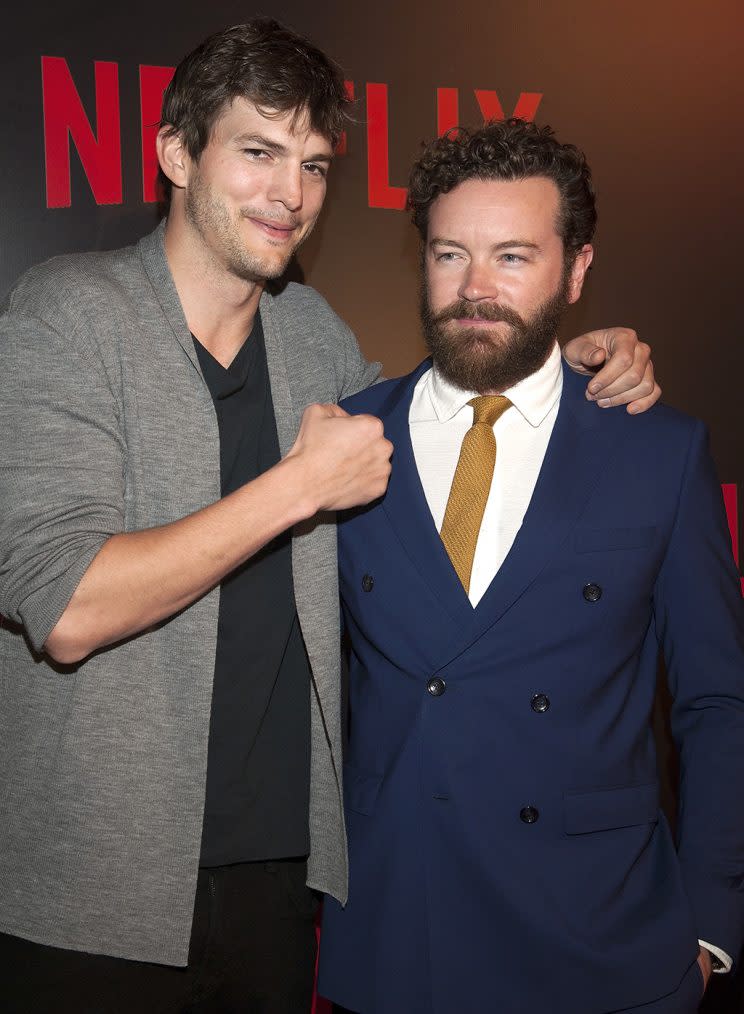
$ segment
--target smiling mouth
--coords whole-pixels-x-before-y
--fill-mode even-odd
[[[276,241],[281,241],[289,239],[296,231],[298,225],[292,224],[282,224],[269,221],[254,217],[248,219],[268,237]]]

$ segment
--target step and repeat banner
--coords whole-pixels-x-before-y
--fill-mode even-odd
[[[381,359],[389,376],[407,371],[425,355],[418,327],[417,238],[404,209],[407,172],[423,141],[453,125],[514,113],[546,123],[586,151],[595,176],[600,214],[595,263],[584,296],[565,321],[564,336],[602,325],[629,324],[651,343],[666,400],[708,421],[737,554],[740,528],[737,512],[744,471],[740,452],[744,314],[741,297],[744,139],[739,123],[744,87],[740,69],[742,21],[738,0],[627,2],[466,0],[456,5],[377,2],[373,4],[274,2],[261,6],[217,0],[207,5],[186,0],[176,8],[133,0],[125,6],[77,0],[63,5],[15,3],[5,14],[5,53],[0,69],[4,155],[0,168],[0,295],[28,265],[64,251],[112,247],[134,241],[156,223],[154,138],[162,94],[177,61],[207,34],[257,13],[273,15],[313,39],[342,65],[356,114],[332,171],[325,214],[291,271],[321,291],[355,330],[367,356]]]
[[[314,40],[342,66],[356,113],[331,172],[326,210],[291,271],[321,291],[354,329],[367,356],[381,359],[388,376],[408,371],[425,355],[418,324],[417,237],[404,209],[407,171],[422,142],[454,125],[515,113],[553,126],[560,137],[585,149],[594,172],[600,214],[595,263],[582,299],[565,320],[563,337],[603,325],[629,324],[651,343],[666,401],[706,420],[724,490],[735,555],[740,539],[739,502],[743,491],[744,313],[742,308],[744,132],[739,124],[744,97],[741,0],[605,0],[523,0],[518,4],[497,0],[419,3],[266,0],[262,6],[228,0],[170,5],[131,0],[125,6],[88,2],[24,4],[17,0],[4,13],[4,53],[1,65],[3,156],[0,166],[0,298],[28,265],[66,251],[109,248],[133,242],[156,223],[154,139],[162,95],[177,61],[208,34],[254,14],[272,15]]]

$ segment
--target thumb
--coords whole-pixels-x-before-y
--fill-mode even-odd
[[[329,418],[338,417],[348,417],[348,413],[339,406],[332,403],[323,403],[318,406],[322,413],[324,415]]]
[[[607,350],[599,346],[594,346],[582,351],[581,356],[582,363],[587,366],[596,367],[604,363],[607,357]]]

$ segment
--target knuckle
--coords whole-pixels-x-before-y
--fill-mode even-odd
[[[622,326],[617,329],[619,336],[626,340],[637,342],[638,338],[637,332],[633,328]]]
[[[622,351],[618,351],[615,355],[615,359],[616,365],[624,371],[628,371],[633,366],[634,362],[633,354],[624,350]]]

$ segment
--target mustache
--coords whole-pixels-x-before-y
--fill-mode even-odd
[[[434,323],[440,324],[455,320],[479,320],[491,322],[504,322],[517,328],[524,325],[523,318],[512,308],[493,302],[474,303],[464,299],[460,299],[441,310],[432,319]]]

